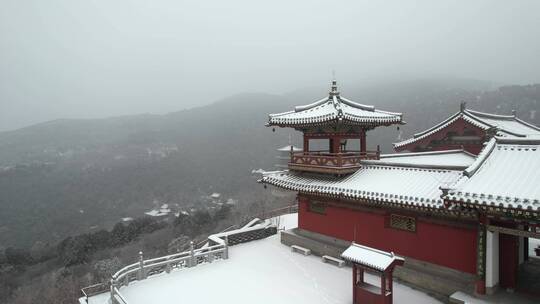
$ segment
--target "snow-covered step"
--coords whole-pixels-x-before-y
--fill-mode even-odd
[[[291,245],[291,250],[292,252],[296,252],[303,253],[301,254],[308,256],[306,255],[311,255],[311,250],[297,245]]]
[[[339,267],[341,268],[342,267],[345,265],[345,261],[341,259],[327,255],[323,255],[321,258],[322,262],[324,263],[331,262],[335,264]]]

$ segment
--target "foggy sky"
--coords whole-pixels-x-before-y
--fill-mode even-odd
[[[0,0],[0,131],[58,118],[86,118],[145,113],[163,113],[204,104],[241,92],[281,93],[308,86],[327,86],[335,69],[338,80],[348,83],[360,83],[369,79],[417,77],[440,75],[478,79],[513,84],[540,83],[540,1],[357,1],[231,0],[223,1],[137,0]]]

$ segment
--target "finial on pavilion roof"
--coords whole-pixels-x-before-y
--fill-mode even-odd
[[[460,104],[460,112],[464,112],[466,108],[466,102],[462,100]]]
[[[337,89],[337,82],[334,77],[334,79],[332,81],[331,91],[330,92],[330,96],[339,96],[339,93]]]

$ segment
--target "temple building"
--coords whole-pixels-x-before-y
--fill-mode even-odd
[[[511,290],[530,287],[518,279],[523,265],[528,259],[528,238],[540,238],[538,227],[540,220],[540,144],[539,129],[512,116],[501,116],[471,111],[462,106],[461,111],[445,121],[398,146],[415,151],[410,153],[387,154],[366,150],[366,132],[376,127],[403,123],[402,114],[384,111],[351,101],[341,96],[334,80],[329,96],[308,105],[296,107],[293,111],[270,115],[268,126],[291,127],[303,133],[303,148],[301,152],[291,151],[288,170],[268,172],[260,179],[262,183],[297,192],[298,210],[298,228],[281,232],[281,243],[302,246],[317,254],[338,257],[353,243],[386,252],[392,252],[404,259],[404,264],[395,268],[394,276],[407,283],[446,297],[457,291],[475,292],[479,294],[491,293],[500,288]],[[324,139],[323,149],[312,149],[313,139]],[[355,140],[359,141],[359,150],[352,150],[348,146]]]
[[[394,148],[397,152],[406,151],[416,152],[427,151],[457,149],[461,148],[472,153],[477,154],[482,150],[484,142],[493,136],[509,138],[521,138],[540,137],[540,128],[524,121],[520,119],[516,116],[515,111],[510,115],[500,115],[480,112],[467,109],[463,101],[459,111],[438,124],[427,130],[414,134],[413,138],[408,139],[394,144]]]
[[[291,111],[275,114],[270,114],[268,126],[288,127],[293,128],[303,133],[303,151],[293,153],[288,168],[305,172],[331,173],[340,175],[355,172],[360,166],[360,160],[367,159],[378,159],[381,151],[367,151],[366,132],[379,126],[389,126],[395,124],[402,124],[402,114],[378,110],[371,106],[360,104],[342,97],[338,91],[335,79],[328,96],[310,104],[296,107]],[[325,141],[327,146],[322,149],[310,147],[310,141]],[[351,146],[358,146],[356,150],[350,149]],[[352,142],[356,140],[357,145]]]

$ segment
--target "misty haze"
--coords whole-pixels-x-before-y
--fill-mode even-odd
[[[1,0],[0,5],[0,303],[84,303],[89,304],[196,303],[392,303],[538,303],[540,282],[540,1],[246,1],[139,1]]]

